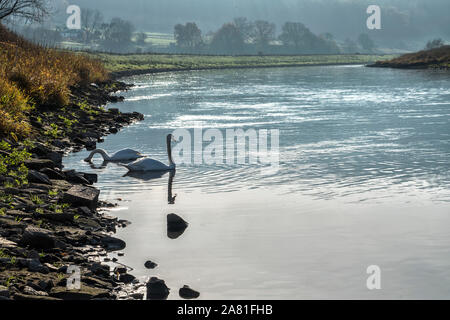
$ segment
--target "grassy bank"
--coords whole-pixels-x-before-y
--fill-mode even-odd
[[[168,71],[196,70],[211,69],[246,68],[273,67],[282,67],[316,65],[353,64],[365,64],[374,62],[383,59],[391,59],[395,57],[394,55],[318,55],[280,56],[218,56],[196,55],[176,55],[154,54],[138,54],[120,55],[99,53],[97,54],[90,54],[90,56],[103,62],[106,68],[111,72],[117,75],[125,75],[145,73],[152,73]]]
[[[114,299],[121,295],[122,286],[135,280],[133,276],[100,263],[108,252],[124,249],[126,243],[110,235],[118,228],[124,227],[129,223],[103,215],[96,209],[109,205],[98,200],[99,190],[92,186],[97,180],[97,175],[64,169],[62,161],[65,152],[96,148],[97,142],[102,142],[105,135],[117,132],[123,127],[144,117],[139,113],[122,113],[117,109],[100,107],[108,102],[121,101],[120,97],[110,96],[111,92],[128,89],[129,85],[116,81],[105,81],[109,74],[100,62],[84,55],[43,48],[28,42],[4,29],[0,26],[0,300],[46,301],[63,300]],[[67,290],[67,268],[72,265],[80,266],[81,286],[78,290]]]
[[[425,50],[415,53],[407,54],[391,59],[385,59],[382,61],[378,61],[374,64],[370,66],[375,67],[388,67],[392,68],[415,69],[450,69],[450,46],[445,46],[429,50]]]
[[[66,106],[69,102],[70,87],[82,83],[86,83],[107,80],[107,71],[100,62],[84,55],[48,49],[31,43],[16,35],[0,25],[0,138],[12,134],[20,138],[28,137],[32,132],[28,121],[28,112],[35,108],[49,107],[58,108]]]

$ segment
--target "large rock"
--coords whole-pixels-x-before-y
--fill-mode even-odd
[[[129,274],[125,273],[127,274],[120,274],[119,279],[119,281],[124,283],[127,284],[131,283],[136,279],[133,275]]]
[[[110,296],[109,290],[101,288],[97,288],[88,286],[82,284],[81,289],[77,290],[69,290],[65,287],[56,287],[51,290],[50,296],[53,297],[65,300],[85,300],[105,298],[109,298]]]
[[[64,180],[65,178],[65,177],[62,173],[52,169],[48,168],[44,168],[40,170],[40,172],[46,175],[51,179],[60,180]]]
[[[9,298],[9,291],[7,287],[0,285],[0,296],[3,297]]]
[[[17,293],[14,296],[14,300],[23,301],[58,301],[62,299],[60,299],[47,296],[41,296],[29,295]]]
[[[62,164],[63,154],[59,152],[51,152],[47,154],[46,157],[47,158],[51,160],[53,160],[52,161],[56,167],[61,168],[62,166]]]
[[[45,274],[48,274],[50,271],[48,267],[40,263],[40,261],[36,259],[32,259],[28,264],[28,270],[32,272],[37,272]]]
[[[39,291],[29,286],[25,286],[24,290],[23,288],[23,293],[27,295],[38,296],[48,296],[48,293],[47,293],[43,291]]]
[[[91,184],[88,179],[86,179],[82,173],[77,172],[74,170],[63,171],[68,181],[79,184],[84,184],[88,185]]]
[[[52,185],[52,183],[47,175],[41,172],[40,172],[33,170],[29,170],[28,173],[28,177],[27,177],[29,182],[40,183],[50,185]]]
[[[55,244],[55,237],[50,231],[32,226],[28,226],[24,231],[23,236],[22,234],[21,244],[30,246],[31,247],[41,249],[46,249],[53,248]]]
[[[109,251],[115,251],[122,250],[126,247],[126,243],[122,240],[109,236],[105,236],[100,239],[103,246]]]
[[[97,206],[100,192],[98,189],[91,187],[76,185],[78,186],[74,186],[70,189],[64,194],[63,201],[71,204],[75,206],[85,206],[94,210]]]
[[[190,288],[189,286],[185,285],[182,287],[184,288],[180,288],[179,293],[180,297],[186,299],[195,299],[199,297],[200,295],[200,293]]]
[[[12,249],[17,247],[17,244],[14,242],[8,240],[4,238],[0,237],[0,248],[8,248]]]
[[[54,168],[54,163],[52,160],[46,159],[39,159],[31,158],[33,159],[26,160],[24,163],[27,168],[33,170],[39,170],[45,168]]]
[[[49,268],[45,266],[36,258],[17,258],[16,260],[18,265],[22,267],[27,267],[30,272],[37,272],[45,274],[49,274]]]
[[[157,277],[153,277],[146,283],[147,293],[147,300],[166,300],[170,292],[170,290],[166,285],[164,280],[158,279]]]
[[[39,215],[41,219],[42,218],[47,219],[49,220],[62,222],[69,221],[73,221],[74,219],[75,214],[73,213],[44,213]]]
[[[172,213],[167,215],[167,234],[169,238],[174,239],[175,239],[179,237],[183,234],[185,230],[188,226],[188,223],[182,219],[182,218],[177,215]]]

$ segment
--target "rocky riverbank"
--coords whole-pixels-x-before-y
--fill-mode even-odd
[[[398,57],[391,60],[377,61],[376,63],[368,65],[368,67],[392,68],[405,69],[431,69],[450,70],[450,46],[442,46],[442,47],[429,50],[424,50],[419,52],[407,54]]]
[[[65,153],[95,148],[104,135],[117,133],[123,126],[143,119],[143,115],[138,113],[122,113],[117,109],[111,108],[107,110],[100,106],[110,102],[119,102],[124,98],[111,93],[131,88],[126,84],[115,80],[100,83],[71,87],[70,105],[60,109],[42,106],[31,111],[29,116],[33,134],[28,142],[18,142],[14,137],[1,140],[0,156],[5,174],[0,176],[0,300],[116,299],[120,297],[131,299],[142,299],[143,295],[132,291],[124,294],[136,280],[123,265],[113,269],[103,262],[108,261],[107,252],[122,250],[126,244],[113,236],[116,229],[126,227],[130,222],[115,218],[101,212],[100,208],[114,205],[98,201],[100,191],[92,186],[97,180],[97,176],[63,168],[61,159]],[[80,277],[70,272],[80,270]],[[76,289],[79,279],[80,288]]]

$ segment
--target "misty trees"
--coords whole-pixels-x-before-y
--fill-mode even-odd
[[[113,18],[109,24],[104,24],[104,37],[103,44],[105,48],[109,50],[113,50],[126,51],[127,47],[131,44],[131,38],[134,30],[134,26],[131,22],[123,20],[119,18]]]
[[[427,50],[438,48],[439,48],[445,45],[442,39],[438,38],[427,42],[426,47]]]
[[[244,17],[239,17],[234,19],[233,18],[233,23],[237,30],[238,30],[242,37],[244,42],[248,42],[251,41],[252,36],[254,28],[254,24]]]
[[[201,30],[197,27],[196,23],[189,22],[184,25],[178,23],[174,28],[174,35],[177,45],[182,48],[189,49],[194,49],[200,46],[202,42]]]
[[[21,18],[31,21],[37,22],[41,22],[44,16],[48,14],[48,5],[46,0],[0,0],[0,21],[9,16]]]
[[[217,51],[221,53],[230,54],[234,54],[242,52],[244,44],[244,39],[242,33],[234,23],[227,23],[222,26],[214,35],[210,45],[214,51]]]
[[[358,47],[357,43],[353,40],[349,38],[346,38],[345,40],[342,48],[345,53],[349,53],[354,54],[358,52]]]
[[[100,38],[100,32],[99,30],[103,23],[103,15],[99,10],[95,10],[87,8],[81,8],[81,25],[84,32],[84,39],[85,43],[89,43],[96,38]]]
[[[301,23],[286,22],[282,28],[282,32],[279,38],[285,46],[292,46],[298,48],[302,46],[309,46],[312,41],[313,35],[311,31]]]
[[[334,38],[329,32],[319,37],[313,33],[302,23],[286,22],[282,28],[282,32],[279,38],[283,45],[287,47],[291,53],[338,53],[340,52],[339,48],[334,40]]]
[[[266,47],[269,43],[269,42],[275,38],[275,31],[276,27],[275,24],[263,20],[259,20],[254,22],[254,24],[252,32],[252,37],[253,43],[254,43],[261,48],[262,48]]]
[[[374,42],[373,41],[368,34],[364,33],[359,35],[358,40],[359,45],[365,50],[369,52],[371,52],[374,50],[375,46]]]

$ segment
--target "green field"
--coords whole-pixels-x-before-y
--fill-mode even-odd
[[[135,73],[149,73],[166,71],[189,70],[215,69],[236,68],[281,67],[315,65],[348,64],[365,64],[372,63],[379,60],[387,60],[396,57],[395,55],[316,55],[282,56],[218,56],[196,55],[143,54],[136,54],[120,55],[112,54],[96,53],[89,55],[101,60],[109,71],[121,75]]]

